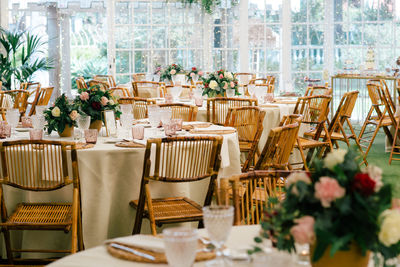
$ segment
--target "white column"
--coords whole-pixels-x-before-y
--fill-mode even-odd
[[[240,68],[240,72],[249,72],[249,51],[248,44],[249,40],[248,35],[248,0],[241,0],[239,4],[239,32],[240,36],[239,43],[239,48]]]
[[[282,76],[281,81],[282,81],[280,86],[281,90],[286,90],[285,87],[288,83],[292,84],[291,67],[291,11],[290,0],[283,0],[282,7],[282,47],[281,58],[281,70]]]
[[[324,31],[325,35],[324,42],[324,71],[328,71],[330,75],[333,75],[334,71],[334,1],[325,1],[325,16]]]
[[[49,70],[49,85],[54,87],[54,91],[52,98],[53,99],[57,97],[61,94],[60,79],[61,62],[60,61],[60,37],[59,16],[58,11],[56,5],[49,5],[47,8],[47,22],[48,44],[48,54],[49,58],[53,61],[53,69]]]
[[[108,66],[108,73],[109,75],[113,75],[115,77],[116,73],[115,50],[115,38],[114,34],[115,26],[114,28],[115,14],[115,0],[107,0],[107,28],[108,34],[107,32],[108,40],[107,48]]]
[[[212,49],[214,40],[212,35],[213,31],[213,27],[212,16],[208,14],[204,13],[203,28],[203,49],[204,57],[203,55],[204,61],[203,71],[211,71],[213,70]]]
[[[62,91],[67,94],[68,97],[72,97],[71,88],[71,63],[70,32],[70,14],[61,14],[61,51],[62,49],[61,60],[62,64],[61,69],[62,69],[61,80]]]
[[[4,28],[8,28],[8,0],[0,0],[0,27]]]

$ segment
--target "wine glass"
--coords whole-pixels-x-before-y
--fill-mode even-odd
[[[254,84],[249,84],[247,87],[248,92],[251,98],[252,97],[253,97],[256,87],[256,85]]]
[[[78,118],[77,120],[77,124],[80,131],[80,136],[83,140],[84,135],[84,131],[90,128],[91,117],[86,115],[81,114]]]
[[[45,123],[45,117],[43,115],[39,115],[39,113],[35,114],[37,115],[33,115],[31,116],[32,124],[33,128],[36,129],[41,129],[43,130]]]
[[[263,98],[264,94],[268,91],[267,90],[266,86],[256,86],[254,93],[256,97],[257,98],[259,103],[262,103],[263,102]]]
[[[172,110],[169,108],[164,108],[161,113],[160,116],[161,114],[161,121],[163,125],[164,125],[168,124],[171,120],[172,116]]]
[[[173,101],[177,101],[182,91],[182,86],[178,85],[174,85],[174,86],[170,88],[170,92],[173,98]]]
[[[198,237],[196,229],[175,228],[170,228],[163,230],[163,238],[165,246],[165,252],[169,266],[178,267],[183,267],[192,266],[195,260],[198,243]]]
[[[44,112],[47,108],[47,106],[43,105],[39,105],[35,107],[35,111],[37,115],[44,115]]]
[[[122,113],[132,113],[133,110],[133,106],[130,104],[121,104],[119,105]]]
[[[158,132],[157,131],[157,127],[159,126],[160,122],[160,116],[161,112],[159,107],[155,105],[149,105],[148,108],[148,117],[150,125],[153,130],[154,133]]]
[[[192,80],[194,84],[196,84],[199,78],[199,75],[198,74],[194,74],[192,77]]]
[[[120,117],[120,119],[121,125],[123,129],[127,136],[127,139],[129,139],[129,133],[132,126],[133,119],[133,114],[131,113],[122,113]]]
[[[226,92],[227,97],[231,97],[230,98],[235,96],[235,89],[227,89]]]
[[[224,258],[223,253],[223,246],[227,239],[233,224],[234,207],[230,206],[220,206],[207,206],[203,208],[203,216],[204,224],[209,236],[212,243],[216,248],[216,252],[217,258],[211,262],[207,263],[207,266],[219,266],[221,267],[230,265],[227,259]]]
[[[12,134],[15,133],[15,129],[19,123],[20,113],[18,109],[9,109],[8,111],[7,109],[6,117],[7,123],[10,125]]]

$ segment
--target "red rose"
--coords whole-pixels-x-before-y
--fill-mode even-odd
[[[204,86],[204,88],[208,88],[208,83],[205,83]]]
[[[363,195],[366,196],[368,196],[374,193],[374,191],[376,183],[373,179],[371,179],[367,173],[359,173],[355,175],[352,186],[353,190],[357,191]]]
[[[196,71],[196,67],[192,67],[192,71]]]
[[[99,102],[92,102],[91,105],[93,109],[97,110],[101,110],[101,103]]]

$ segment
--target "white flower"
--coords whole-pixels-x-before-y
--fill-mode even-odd
[[[380,215],[380,219],[382,220],[378,237],[381,242],[386,246],[390,246],[399,242],[400,238],[400,212],[396,209],[392,209],[394,210],[386,210]]]
[[[209,83],[209,87],[214,90],[218,87],[218,83],[214,80],[213,80]]]
[[[108,102],[109,105],[114,105],[115,104],[113,100],[111,98]]]
[[[51,112],[54,117],[59,117],[61,113],[60,109],[58,107],[54,107]]]
[[[374,180],[376,184],[374,190],[376,192],[378,192],[381,188],[383,186],[382,177],[382,169],[374,165],[368,165],[365,169],[364,167],[363,173],[367,173],[368,174],[370,178]]]
[[[301,181],[307,184],[311,184],[311,180],[308,175],[304,172],[294,172],[287,177],[285,186],[287,190],[292,184],[295,184],[300,181]],[[298,191],[296,186],[293,186],[292,188],[292,192],[293,194],[298,195]]]
[[[224,77],[228,78],[230,80],[234,79],[233,78],[232,73],[230,72],[225,72],[224,75]]]
[[[71,112],[69,116],[71,119],[72,120],[76,120],[77,119],[79,115],[77,111],[75,110],[71,111]]]
[[[327,154],[327,155],[324,159],[324,166],[329,169],[333,170],[334,167],[338,164],[342,163],[347,152],[347,150],[343,149],[336,149]]]

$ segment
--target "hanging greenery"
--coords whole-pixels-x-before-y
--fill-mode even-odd
[[[181,0],[181,2],[185,4],[190,5],[198,3],[203,7],[206,13],[211,14],[212,14],[214,10],[217,6],[221,5],[222,1],[220,0]],[[234,6],[238,4],[238,0],[230,0],[231,1],[231,5]],[[228,1],[230,1],[229,0],[225,0]]]

